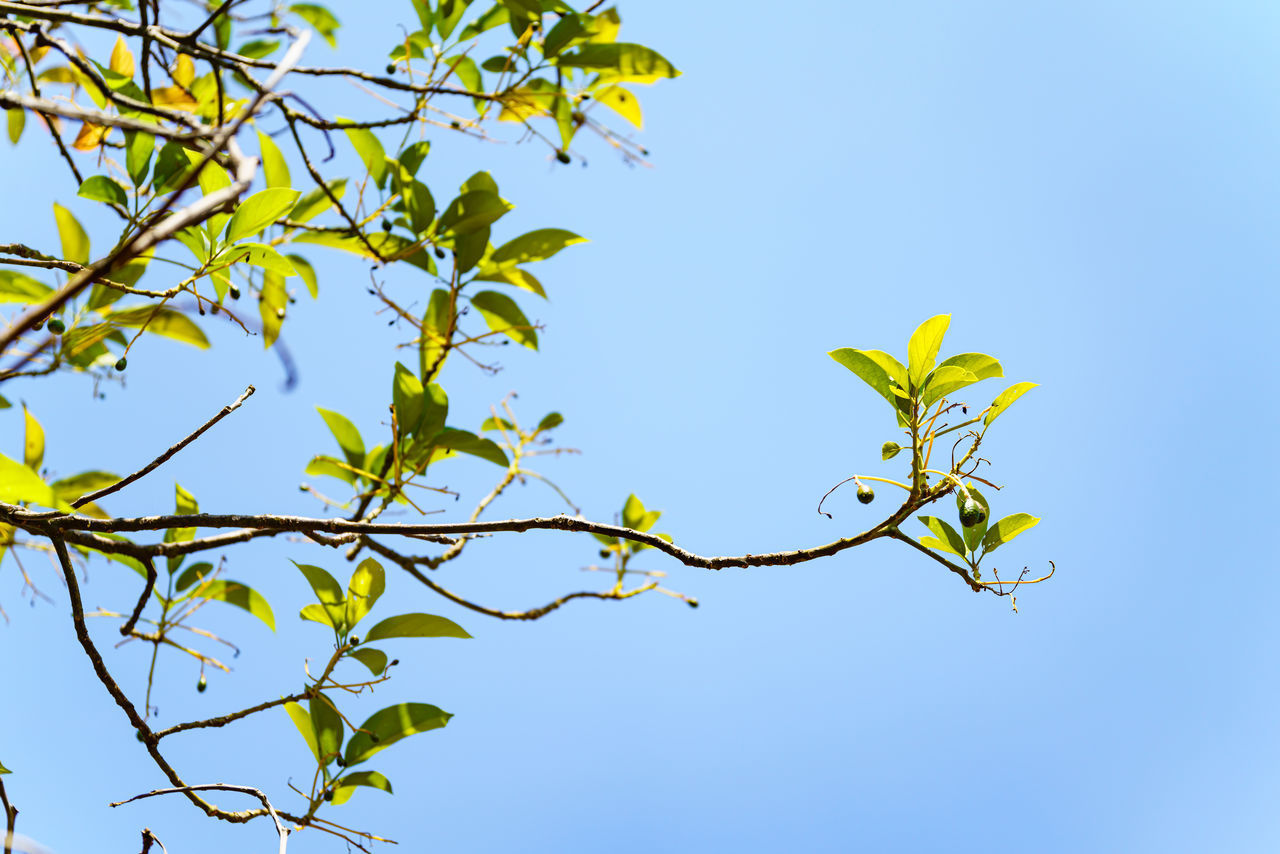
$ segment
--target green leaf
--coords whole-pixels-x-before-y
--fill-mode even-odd
[[[982,541],[982,547],[985,553],[993,551],[999,546],[1010,541],[1015,537],[1038,524],[1040,519],[1025,513],[1015,513],[1001,519],[987,530]]]
[[[270,348],[278,338],[286,312],[288,297],[284,279],[279,273],[264,272],[258,308],[262,325],[262,333],[264,349]]]
[[[630,494],[624,503],[622,514],[622,520],[624,527],[636,529],[636,525],[641,524],[646,514],[646,510],[642,502],[634,494]]]
[[[233,243],[247,236],[256,234],[292,210],[301,193],[286,186],[267,189],[254,194],[243,201],[236,210],[227,226],[226,240]]]
[[[200,513],[198,502],[192,494],[175,482],[175,513],[179,515],[192,515]],[[192,527],[186,528],[170,528],[165,531],[164,542],[186,542],[195,538],[196,528]],[[170,562],[170,571],[177,567],[177,563]]]
[[[536,330],[517,305],[510,297],[496,291],[482,291],[471,296],[471,304],[481,313],[490,329],[495,332],[503,333],[518,343],[537,351],[538,346]]]
[[[281,42],[277,40],[252,40],[244,43],[236,50],[236,54],[252,59],[260,59],[270,55],[279,49]]]
[[[437,375],[443,367],[446,353],[445,346],[451,339],[451,331],[455,319],[449,291],[442,289],[435,289],[432,293],[424,314],[419,345],[420,365],[421,376]]]
[[[430,149],[430,142],[424,140],[409,145],[400,153],[398,160],[403,169],[411,176],[415,176],[429,153]]]
[[[342,588],[334,577],[322,568],[292,561],[303,574],[329,618],[329,622],[341,635],[345,635],[347,629],[346,620],[346,604]],[[310,616],[303,619],[312,619]]]
[[[959,388],[981,380],[1003,376],[1001,364],[992,357],[985,354],[975,353],[965,353],[950,357],[939,364],[926,381],[929,393],[925,398],[926,407]],[[953,373],[952,368],[960,369],[972,375],[973,379],[969,379],[966,375]]]
[[[102,471],[88,471],[55,481],[50,484],[57,499],[70,502],[81,496],[119,481],[120,477],[113,473]]]
[[[12,771],[3,765],[3,763],[0,763],[0,774],[8,774],[13,773]]]
[[[447,232],[455,235],[463,234],[489,226],[515,207],[514,205],[498,196],[495,192],[484,190],[477,190],[464,193],[452,201],[440,218],[438,227],[441,232]]]
[[[564,229],[547,228],[529,232],[506,243],[497,249],[490,258],[490,262],[495,265],[528,263],[548,259],[570,245],[587,242],[585,238]]]
[[[337,628],[332,621],[328,612],[322,604],[316,603],[312,603],[305,606],[300,610],[299,615],[301,619],[316,622],[334,629]]]
[[[396,637],[440,637],[471,638],[472,636],[454,622],[444,617],[420,613],[411,613],[389,617],[376,624],[366,635],[365,641],[373,641]]]
[[[347,183],[347,178],[328,180],[325,186],[330,192],[318,187],[302,195],[289,215],[290,220],[300,223],[305,223],[322,213],[333,205],[329,194],[340,201],[344,196]]]
[[[0,303],[14,303],[35,304],[43,302],[54,291],[50,287],[25,274],[7,270],[0,270]]]
[[[880,363],[870,355],[872,351],[865,351],[848,348],[841,348],[827,353],[831,358],[855,374],[885,399],[897,410],[899,400],[893,392],[890,380],[890,375]]]
[[[295,702],[285,703],[285,710],[310,749],[317,762],[321,762],[321,754],[316,739],[315,732],[309,713],[301,705]]]
[[[963,537],[952,526],[942,519],[935,517],[922,515],[916,518],[923,524],[938,538],[931,543],[926,541],[934,538],[922,538],[921,542],[930,547],[950,552],[962,558],[966,555],[966,546]]]
[[[536,21],[540,21],[543,13],[542,6],[539,0],[498,0],[508,10],[510,27],[516,38],[520,38],[526,31],[530,24]]]
[[[25,428],[24,435],[24,464],[31,469],[38,472],[42,464],[45,448],[45,435],[42,427],[38,421],[23,404]]]
[[[596,101],[611,109],[638,129],[643,129],[643,116],[639,101],[635,94],[622,86],[614,85],[596,91],[592,94]]]
[[[344,131],[370,176],[379,187],[383,187],[387,174],[386,152],[382,144],[375,134],[367,128],[345,127]],[[338,116],[336,120],[339,125],[351,121]]]
[[[145,183],[155,148],[155,139],[153,135],[137,131],[125,131],[126,169],[134,186],[140,187]]]
[[[498,282],[513,285],[546,298],[546,294],[540,282],[531,274],[521,268],[493,269],[487,263],[481,266],[481,271],[474,277],[476,280]]]
[[[19,142],[25,126],[25,111],[22,109],[6,109],[7,117],[7,131],[10,142],[15,145]]]
[[[313,266],[305,257],[295,254],[289,254],[285,256],[293,266],[299,276],[303,279],[310,294],[313,299],[318,297],[318,279]]]
[[[657,78],[672,78],[680,76],[681,72],[657,52],[641,45],[615,42],[611,43],[591,43],[580,45],[573,53],[561,55],[555,63],[561,67],[576,67],[598,71],[610,78],[628,78],[645,81]]]
[[[908,343],[908,378],[912,386],[918,391],[929,372],[933,370],[937,354],[949,325],[950,315],[937,315],[921,324],[913,333]]]
[[[385,590],[385,573],[383,568],[374,558],[367,558],[360,563],[350,579],[346,601],[346,623],[349,628],[354,628],[361,619],[366,616]]]
[[[274,632],[275,622],[273,613],[266,599],[255,590],[240,582],[218,579],[209,582],[199,594],[200,598],[225,602],[248,612],[262,621]]]
[[[124,188],[115,180],[103,175],[97,175],[87,178],[80,186],[77,195],[86,199],[124,206],[128,204],[128,197]]]
[[[504,467],[509,466],[509,460],[501,447],[491,440],[478,437],[467,431],[447,428],[434,438],[434,445],[439,449],[469,454]]]
[[[936,367],[926,378],[923,385],[921,402],[926,410],[936,402],[952,392],[965,387],[979,381],[979,377],[966,369],[953,365]]]
[[[283,188],[287,189],[291,187],[291,178],[287,164],[280,149],[271,137],[264,133],[258,131],[258,137],[263,171],[266,183],[269,188]]]
[[[978,353],[962,353],[950,357],[939,363],[938,367],[953,366],[960,367],[976,375],[980,379],[1003,377],[1002,368],[999,362],[989,355]]]
[[[319,693],[308,701],[309,716],[315,731],[316,743],[321,764],[326,765],[340,755],[344,738],[344,724],[333,703],[325,694]]]
[[[348,801],[358,786],[379,789],[392,795],[392,786],[385,776],[375,771],[357,771],[345,775],[334,782],[332,791],[333,795],[331,803],[335,805],[339,805]]]
[[[568,14],[561,18],[551,29],[547,34],[542,46],[542,52],[548,59],[552,58],[562,51],[572,40],[582,34],[583,30],[580,17],[576,14]]]
[[[327,7],[317,4],[303,3],[290,5],[289,11],[295,13],[313,27],[325,40],[332,49],[337,47],[335,35],[340,26],[340,22]]]
[[[361,436],[354,424],[345,417],[336,412],[317,407],[317,410],[324,420],[330,431],[337,441],[349,464],[358,468],[363,466],[365,458],[365,447]]]
[[[244,262],[287,277],[296,275],[296,271],[287,259],[271,246],[259,243],[245,242],[224,248],[215,259],[215,263],[228,266],[237,263]]]
[[[52,508],[56,506],[52,489],[29,467],[0,454],[0,501],[12,504],[23,502],[35,503]]]
[[[145,325],[146,332],[179,341],[205,350],[211,345],[202,331],[191,319],[181,312],[166,308],[144,306],[110,313],[107,317],[111,324],[116,327],[137,328]]]
[[[882,461],[886,461],[895,457],[903,448],[897,442],[889,441],[882,444]]]
[[[345,753],[346,765],[351,766],[363,761],[394,743],[410,735],[444,727],[453,716],[432,705],[420,703],[402,703],[384,709],[372,715],[348,741]],[[377,743],[371,736],[377,736]]]
[[[434,199],[427,186],[414,178],[403,188],[406,210],[412,230],[417,234],[423,234],[427,232],[435,218],[436,210]]]
[[[1038,383],[1028,382],[1020,382],[1008,388],[997,397],[988,411],[983,424],[988,426],[1014,402],[1032,388],[1037,387]]]
[[[425,411],[424,388],[418,377],[397,361],[393,381],[392,394],[398,428],[401,435],[412,435],[417,433]]]
[[[214,574],[214,569],[211,563],[205,562],[197,562],[183,569],[175,581],[175,590],[181,592]]]
[[[388,657],[384,652],[375,648],[362,646],[348,654],[367,667],[374,676],[380,676],[386,668]]]
[[[485,227],[468,233],[459,235],[454,239],[455,263],[459,275],[464,274],[472,269],[481,259],[490,246],[490,227]]]
[[[536,428],[536,432],[540,432],[556,428],[562,424],[564,420],[563,416],[558,412],[551,412],[542,418]]]
[[[90,243],[88,235],[70,211],[55,202],[53,208],[62,247],[62,256],[66,260],[83,265],[88,264],[90,259]]]

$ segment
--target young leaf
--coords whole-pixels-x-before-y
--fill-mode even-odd
[[[543,417],[536,428],[536,432],[540,432],[556,428],[562,424],[564,420],[563,416],[558,412],[552,412]]]
[[[0,501],[12,504],[23,502],[37,503],[49,507],[55,507],[55,499],[52,489],[30,468],[0,453]]]
[[[144,184],[149,170],[151,160],[155,147],[155,139],[153,135],[138,131],[125,131],[126,155],[126,169],[134,186],[139,187]]]
[[[209,582],[199,594],[200,598],[225,602],[248,612],[262,621],[274,632],[275,628],[274,615],[266,599],[255,590],[239,582],[220,579],[216,579]]]
[[[397,361],[393,381],[392,396],[400,435],[415,435],[422,422],[425,409],[425,394],[423,386],[418,377]]]
[[[126,192],[120,184],[113,179],[103,175],[96,175],[88,178],[81,184],[77,193],[80,197],[110,204],[127,205],[128,199]]]
[[[23,404],[25,426],[24,445],[24,464],[31,469],[38,472],[42,464],[45,447],[45,435],[42,427],[38,421]]]
[[[952,392],[977,382],[980,378],[964,368],[955,365],[937,366],[926,378],[922,387],[922,405],[927,409],[936,402]]]
[[[471,296],[471,305],[479,310],[491,330],[505,334],[518,343],[535,350],[538,345],[536,331],[515,302],[509,297],[496,291],[482,291]]]
[[[215,572],[211,563],[205,562],[198,562],[183,569],[175,581],[175,590],[181,592],[210,576]]]
[[[386,668],[387,660],[387,655],[380,650],[370,647],[362,646],[348,654],[359,661],[367,667],[374,676],[380,676]]]
[[[375,559],[367,558],[358,565],[350,580],[346,600],[346,624],[349,629],[354,627],[371,609],[385,590],[385,573],[383,568]]]
[[[228,265],[244,262],[286,277],[296,275],[296,271],[287,259],[271,246],[259,243],[243,242],[222,250],[214,262],[219,264]]]
[[[982,544],[984,551],[988,553],[1038,524],[1040,519],[1025,513],[1015,513],[1001,519],[988,529],[983,537]]]
[[[267,189],[257,193],[244,200],[236,210],[228,224],[226,238],[227,242],[234,242],[246,236],[256,234],[291,210],[301,194],[297,191],[286,186]]]
[[[447,724],[452,715],[432,705],[420,703],[402,703],[384,709],[372,715],[348,741],[344,757],[348,767],[364,761],[381,750],[410,735],[442,727]],[[376,743],[370,735],[378,737]]]
[[[920,539],[922,543],[930,547],[950,552],[963,558],[967,552],[963,537],[950,525],[945,521],[936,517],[922,515],[916,518],[923,524],[935,535],[936,539],[927,537]]]
[[[144,306],[106,314],[112,326],[134,328],[145,326],[148,333],[165,337],[203,349],[208,349],[210,343],[204,333],[191,319],[181,312],[166,308]]]
[[[344,131],[371,178],[380,188],[384,185],[387,174],[386,154],[381,142],[373,132],[366,128],[346,127]],[[336,117],[336,121],[340,124],[350,121],[341,117]]]
[[[437,375],[443,367],[447,352],[444,347],[450,340],[455,318],[449,291],[442,289],[435,289],[432,293],[425,311],[421,329],[419,350],[421,375],[425,377]]]
[[[329,623],[341,634],[345,634],[347,627],[345,619],[346,604],[342,589],[336,579],[322,568],[292,561],[303,574],[329,618]]]
[[[365,636],[365,641],[373,641],[395,637],[442,637],[471,638],[472,636],[455,623],[447,618],[423,613],[410,613],[390,617],[379,622]]]
[[[315,731],[309,714],[301,705],[295,702],[285,703],[285,710],[301,735],[318,763],[321,762],[321,754],[316,740]]]
[[[291,178],[287,164],[281,151],[272,138],[259,131],[258,136],[263,171],[266,183],[269,188],[283,188],[287,189],[291,187]],[[184,53],[181,58],[187,58]]]
[[[995,400],[985,416],[984,425],[988,426],[1014,402],[1025,393],[1039,384],[1031,382],[1020,382],[1003,391]]]
[[[322,5],[309,3],[292,4],[288,9],[300,17],[314,28],[325,40],[332,49],[337,47],[335,35],[340,26],[340,22],[329,9]]]
[[[937,354],[949,325],[950,315],[937,315],[921,324],[913,333],[908,343],[908,380],[916,389],[920,389],[926,376],[933,370]]]
[[[323,188],[317,187],[301,196],[290,213],[288,219],[300,223],[305,223],[322,213],[333,205],[330,195],[335,199],[341,201],[345,193],[347,178],[328,180]]]
[[[641,45],[615,42],[611,43],[591,43],[580,45],[573,53],[561,55],[555,63],[561,67],[574,67],[597,71],[611,79],[630,78],[643,82],[654,78],[672,78],[680,76],[681,72],[657,52]]]
[[[514,208],[513,204],[503,199],[493,192],[484,189],[464,193],[452,201],[439,220],[438,227],[440,231],[455,234],[464,234],[490,225]]]
[[[88,235],[70,211],[55,202],[53,207],[62,247],[62,254],[64,259],[81,265],[88,264],[90,257],[90,243]]]
[[[532,231],[512,240],[495,250],[490,260],[492,264],[499,266],[535,262],[550,258],[568,246],[579,243],[587,242],[585,238],[566,230],[549,228]]]
[[[504,467],[510,464],[508,459],[501,447],[491,440],[478,437],[468,431],[446,428],[434,437],[433,444],[439,449],[469,454]]]
[[[315,731],[316,743],[321,764],[326,765],[340,755],[345,731],[343,721],[331,700],[321,692],[308,701],[309,716]]]
[[[345,456],[348,463],[354,467],[362,467],[365,459],[365,447],[359,431],[347,418],[336,412],[317,407],[317,410],[324,420],[330,431],[337,441]]]
[[[375,771],[357,771],[345,775],[334,782],[332,791],[333,795],[331,803],[335,805],[339,805],[348,801],[358,786],[379,789],[392,795],[392,786],[385,776]]]

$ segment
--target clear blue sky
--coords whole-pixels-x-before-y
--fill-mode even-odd
[[[476,639],[405,644],[402,672],[377,700],[424,699],[457,714],[452,724],[384,753],[396,796],[361,791],[343,811],[412,851],[699,851],[1264,852],[1280,848],[1276,561],[1269,540],[1277,386],[1272,370],[1280,204],[1280,11],[1272,2],[624,3],[625,35],[659,49],[686,73],[643,96],[655,170],[630,170],[588,143],[589,168],[555,166],[540,147],[460,144],[440,135],[424,173],[439,198],[477,167],[490,167],[517,209],[505,234],[551,224],[592,238],[545,265],[544,351],[506,354],[497,379],[452,364],[446,379],[457,420],[475,425],[512,388],[527,416],[564,412],[563,439],[586,453],[547,467],[592,518],[609,519],[631,490],[666,514],[659,526],[701,553],[746,553],[816,544],[865,527],[875,512],[839,494],[831,521],[813,512],[819,495],[852,472],[888,474],[877,449],[895,434],[882,402],[824,354],[842,345],[901,351],[916,323],[937,312],[954,315],[945,351],[993,352],[1011,379],[1043,383],[994,426],[984,447],[1002,484],[996,512],[1029,511],[1045,520],[999,555],[1009,572],[1058,564],[1053,582],[1009,600],[974,595],[945,570],[900,546],[879,544],[799,567],[708,573],[649,556],[643,562],[704,603],[696,612],[668,598],[576,604],[534,625],[489,622],[394,577],[397,600],[459,620]],[[326,257],[319,303],[299,302],[284,335],[303,371],[296,391],[281,393],[279,363],[256,341],[221,332],[209,354],[152,343],[130,358],[128,388],[95,402],[81,379],[7,387],[47,424],[50,467],[132,469],[254,383],[260,393],[198,445],[108,506],[121,515],[167,508],[177,479],[209,510],[317,511],[295,488],[310,454],[331,449],[315,405],[343,410],[371,433],[383,416],[395,345],[410,336],[373,317],[365,267]],[[218,826],[178,800],[106,810],[103,805],[162,783],[76,646],[53,570],[31,560],[55,603],[23,607],[12,562],[0,568],[4,758],[22,829],[63,853],[132,850],[145,824],[178,853],[266,849],[271,829]],[[232,573],[267,592],[281,626],[277,635],[236,612],[215,618],[244,645],[234,673],[195,693],[196,669],[176,657],[163,663],[175,686],[158,701],[165,722],[217,714],[301,687],[301,657],[324,655],[324,632],[295,618],[309,593],[287,557],[347,570],[338,556],[311,544],[280,542],[234,554]],[[528,533],[481,543],[444,580],[495,607],[525,608],[599,580],[578,570],[595,558],[591,540]],[[306,749],[281,712],[176,747],[173,759],[194,780],[258,784],[289,804],[285,778],[307,773]],[[56,247],[47,199],[73,200],[74,190],[47,151],[3,151],[4,237]],[[346,59],[377,67],[407,15],[338,3]],[[121,607],[137,589],[133,574],[91,565],[86,604]],[[510,515],[559,512],[554,495],[532,484],[501,506]],[[109,663],[132,690],[143,684],[144,654],[126,646]],[[458,463],[456,485],[478,499],[490,471]],[[1,413],[6,454],[20,451],[21,411]],[[310,830],[290,842],[295,853],[342,850]],[[408,300],[425,282],[406,272],[386,277]],[[355,96],[330,90],[347,111],[363,109]],[[307,61],[331,59],[317,42]]]

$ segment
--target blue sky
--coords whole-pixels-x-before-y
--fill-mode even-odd
[[[1002,550],[1000,567],[1059,568],[1052,582],[1009,600],[974,595],[942,568],[897,544],[877,544],[799,567],[703,572],[648,555],[643,563],[704,603],[696,612],[669,598],[577,603],[533,625],[487,622],[395,576],[396,601],[459,620],[476,639],[405,643],[402,672],[380,697],[430,701],[458,715],[445,730],[411,738],[379,763],[398,793],[363,792],[335,812],[417,850],[484,851],[1272,851],[1280,844],[1274,559],[1266,544],[1275,421],[1274,337],[1279,129],[1276,7],[1261,3],[648,3],[622,6],[626,37],[658,48],[685,73],[642,96],[655,169],[627,169],[601,146],[582,145],[590,166],[558,167],[539,146],[465,144],[438,133],[424,175],[439,198],[476,168],[490,168],[516,209],[505,234],[558,225],[591,238],[546,264],[541,353],[503,352],[505,371],[492,379],[455,363],[444,379],[458,420],[474,425],[512,388],[525,415],[564,412],[563,440],[585,454],[546,466],[591,518],[610,519],[630,491],[665,513],[659,527],[700,553],[737,554],[817,544],[876,522],[888,492],[868,509],[838,492],[831,521],[813,512],[821,493],[853,472],[894,476],[877,451],[895,432],[882,401],[824,354],[844,345],[902,352],[912,328],[931,314],[953,315],[945,352],[984,351],[1001,358],[1008,378],[1042,383],[993,427],[983,448],[1003,489],[994,512],[1030,511],[1042,524]],[[127,388],[96,402],[78,378],[7,388],[46,424],[50,467],[132,470],[254,383],[260,393],[190,450],[107,506],[122,515],[168,508],[176,479],[210,510],[319,512],[296,488],[310,455],[333,450],[315,405],[342,410],[369,432],[379,429],[397,345],[410,336],[374,316],[365,267],[326,256],[319,302],[299,301],[283,334],[302,371],[295,391],[281,392],[279,362],[256,341],[221,331],[207,354],[154,343],[131,354]],[[177,852],[267,845],[270,828],[217,826],[180,801],[104,809],[104,804],[162,784],[75,645],[57,577],[34,561],[54,603],[23,607],[12,562],[0,567],[6,693],[3,757],[23,830],[59,851],[128,850],[145,824]],[[324,655],[324,632],[294,616],[310,595],[288,557],[349,571],[339,557],[314,545],[279,541],[232,556],[232,574],[263,590],[276,608],[277,634],[236,612],[209,617],[244,646],[232,677],[214,676],[202,695],[186,660],[164,660],[163,721],[209,716],[297,689],[303,658]],[[496,607],[524,608],[592,583],[593,540],[536,532],[486,541],[441,580]],[[281,712],[175,746],[174,760],[193,779],[258,784],[289,804],[285,780],[306,774],[306,749]],[[56,247],[47,200],[75,195],[50,153],[29,144],[3,153],[5,197],[38,201],[0,212],[6,238]],[[378,66],[394,38],[394,20],[334,5],[344,22],[342,59]],[[91,564],[86,603],[118,607],[135,596],[136,578]],[[555,495],[531,484],[496,509],[511,516],[559,512]],[[109,662],[134,691],[144,679],[143,653],[125,646]],[[449,484],[478,499],[491,472],[460,462]],[[8,455],[20,448],[21,417],[0,413]],[[336,843],[306,831],[290,851],[339,851]],[[396,271],[385,279],[411,302],[422,280]],[[369,110],[353,93],[326,91],[344,111]],[[331,60],[317,43],[307,62]]]

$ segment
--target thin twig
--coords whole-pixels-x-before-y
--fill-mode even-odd
[[[255,392],[254,386],[250,385],[235,401],[224,407],[203,425],[161,454],[141,469],[115,483],[84,495],[72,502],[71,506],[77,509],[91,502],[117,491],[142,478],[161,465],[203,434],[214,425],[241,406],[245,400]]]
[[[137,795],[128,799],[110,804],[112,808],[138,800],[160,795],[179,793],[189,794],[196,791],[219,790],[235,792],[252,795],[260,801],[275,823],[279,839],[279,854],[286,854],[286,849],[289,830],[285,827],[280,815],[263,792],[258,788],[220,783],[210,784],[186,785],[160,789]]]

